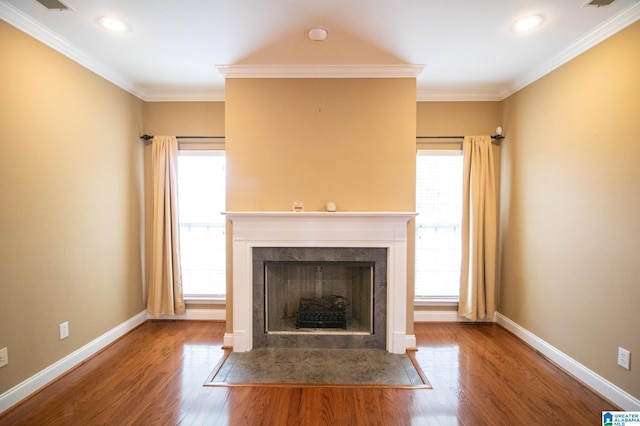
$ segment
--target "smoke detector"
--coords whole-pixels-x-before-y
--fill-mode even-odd
[[[319,27],[313,27],[306,30],[306,34],[307,38],[313,41],[324,41],[328,35],[328,31],[326,29]]]

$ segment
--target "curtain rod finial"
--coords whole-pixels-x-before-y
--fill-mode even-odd
[[[142,141],[143,140],[145,145],[150,145],[154,136],[146,134],[144,134],[139,137]]]

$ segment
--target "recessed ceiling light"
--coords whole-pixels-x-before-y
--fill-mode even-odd
[[[520,19],[514,22],[512,26],[512,30],[519,33],[529,31],[541,25],[544,20],[543,16],[539,15],[531,15],[533,16],[528,16]]]
[[[129,28],[126,23],[116,18],[110,17],[100,17],[98,20],[99,25],[104,28],[111,31],[116,32],[125,32],[129,30]]]

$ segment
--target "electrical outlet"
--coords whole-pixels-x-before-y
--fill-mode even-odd
[[[629,369],[630,369],[630,351],[627,350],[619,346],[618,351],[618,365],[624,368]]]
[[[0,349],[0,367],[2,367],[8,364],[8,350],[5,346],[5,348]]]
[[[59,325],[59,339],[61,340],[67,338],[69,335],[69,325],[67,320]]]

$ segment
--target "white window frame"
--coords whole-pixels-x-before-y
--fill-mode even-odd
[[[414,306],[457,306],[459,302],[459,296],[444,296],[432,295],[424,297],[417,297],[414,291]],[[440,147],[436,149],[422,148],[418,148],[416,152],[416,157],[421,156],[462,156],[462,149],[461,144],[455,144],[455,148],[444,149]],[[419,214],[415,222],[416,229],[416,245],[417,243],[417,237],[419,222]],[[416,265],[418,261],[416,257],[415,261]]]
[[[206,144],[206,149],[193,143],[185,142],[187,143],[180,143],[178,155],[181,156],[224,156],[226,159],[226,152],[223,145],[217,144]],[[200,296],[196,295],[185,295],[184,299],[189,305],[226,303],[226,276],[227,272],[225,269],[225,295],[204,295]],[[225,260],[227,249],[225,240]],[[224,226],[226,227],[226,222]]]

